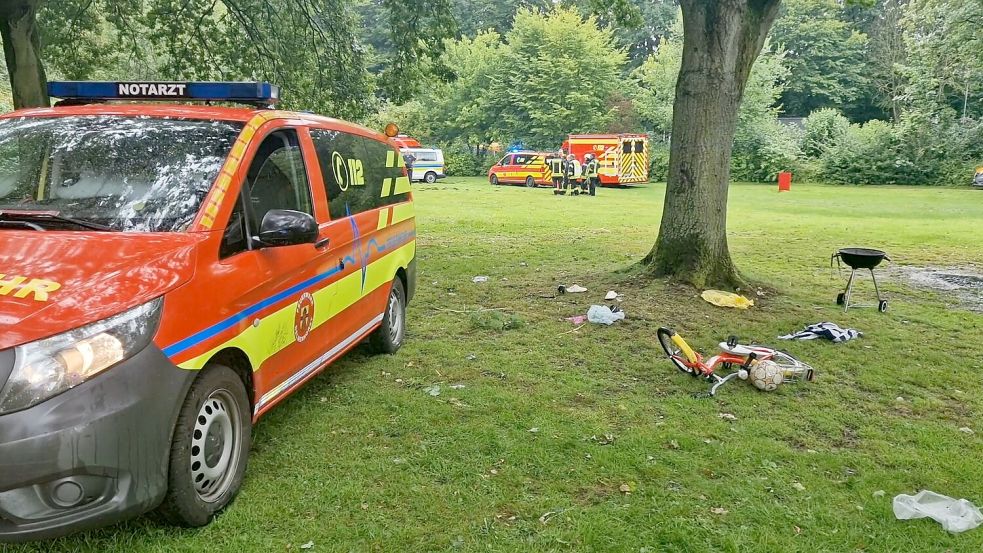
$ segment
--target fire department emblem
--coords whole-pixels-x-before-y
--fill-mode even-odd
[[[297,305],[295,316],[294,329],[295,338],[297,342],[303,342],[308,337],[313,326],[314,318],[314,303],[313,298],[310,293],[304,293],[301,297]]]

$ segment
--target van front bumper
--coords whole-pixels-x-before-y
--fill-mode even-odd
[[[91,380],[28,409],[0,416],[0,542],[15,542],[58,537],[78,530],[106,525],[147,512],[160,504],[166,491],[171,436],[179,407],[195,374],[176,367],[152,344],[139,353]]]

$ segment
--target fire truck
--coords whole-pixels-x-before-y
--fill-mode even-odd
[[[602,186],[622,186],[647,183],[649,169],[648,146],[648,137],[644,134],[572,134],[563,142],[562,147],[565,152],[574,154],[579,162],[583,163],[586,154],[593,153],[599,161],[599,178]]]

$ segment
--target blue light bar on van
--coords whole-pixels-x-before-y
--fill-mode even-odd
[[[266,82],[119,82],[94,81],[57,81],[48,83],[48,96],[69,100],[189,100],[235,102],[258,104],[273,104],[279,101],[279,87]]]

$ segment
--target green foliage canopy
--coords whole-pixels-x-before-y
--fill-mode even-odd
[[[787,88],[782,97],[782,104],[787,114],[804,116],[821,107],[849,105],[860,101],[869,85],[864,61],[868,38],[845,19],[844,5],[834,0],[784,0],[782,14],[776,22],[771,35],[772,42],[785,51],[790,74]]]
[[[602,129],[613,117],[608,102],[614,92],[622,88],[621,70],[627,59],[624,52],[616,49],[612,32],[608,29],[599,29],[594,16],[583,19],[575,10],[557,9],[546,14],[521,9],[516,15],[514,27],[506,36],[506,47],[489,90],[495,122],[502,136],[507,136],[533,147],[556,147],[558,138],[570,133],[595,132]]]

